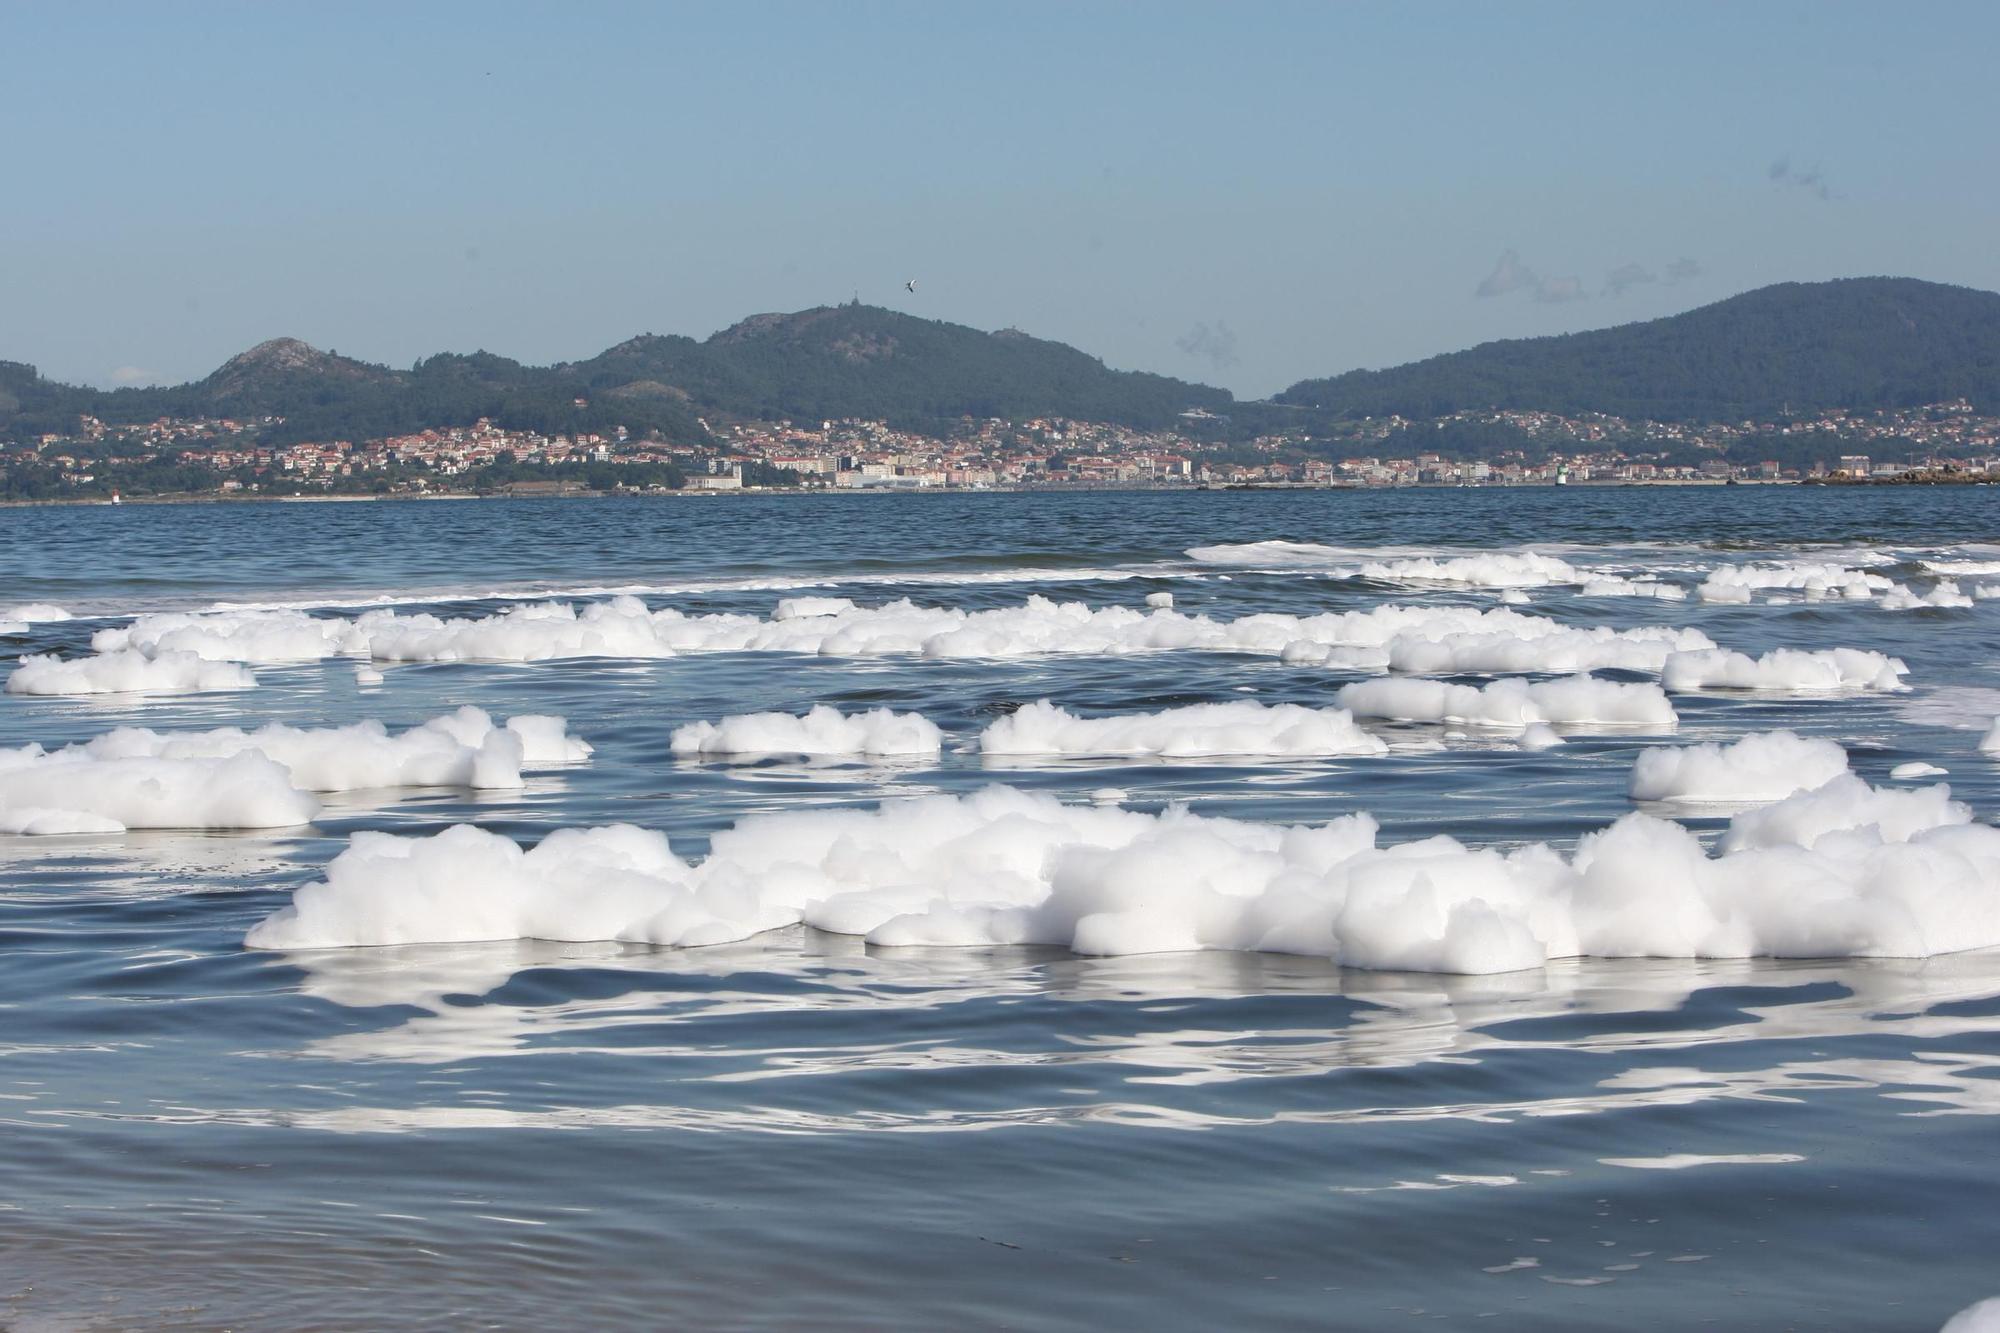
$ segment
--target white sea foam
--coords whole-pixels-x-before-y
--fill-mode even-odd
[[[671,735],[670,748],[674,754],[695,757],[742,755],[863,756],[870,757],[935,756],[941,753],[942,737],[939,728],[923,716],[880,708],[850,715],[819,704],[800,716],[776,712],[732,716],[715,723],[704,721],[680,727]]]
[[[249,932],[252,947],[291,948],[526,938],[712,945],[798,922],[887,945],[1052,944],[1095,955],[1218,949],[1322,955],[1361,968],[1477,973],[1523,970],[1560,957],[1924,956],[2000,944],[2000,830],[1953,820],[1892,818],[1875,795],[1855,778],[1814,792],[1812,817],[1767,818],[1732,851],[1711,857],[1688,829],[1637,812],[1584,839],[1570,856],[1539,844],[1508,851],[1469,848],[1446,836],[1382,849],[1371,818],[1353,814],[1319,827],[1288,827],[1200,816],[1175,808],[1153,815],[998,787],[961,797],[930,796],[869,809],[755,815],[714,837],[708,859],[693,866],[674,856],[664,836],[626,826],[553,833],[531,850],[465,825],[425,839],[358,833],[319,881]],[[1806,797],[1737,820],[1774,816]]]
[[[34,745],[0,752],[0,832],[25,834],[100,833],[134,829],[251,829],[285,827],[308,823],[318,811],[317,801],[293,785],[286,768],[261,754],[245,752],[224,758],[103,757],[74,751],[46,753]]]
[[[1147,594],[1144,600],[1146,607],[1168,609],[1174,607],[1174,593],[1166,591],[1161,591]]]
[[[85,811],[56,807],[26,805],[14,806],[0,804],[0,834],[27,836],[49,836],[118,833],[125,831],[127,826],[119,820]],[[0,792],[4,792],[5,784],[4,773],[0,773]],[[61,799],[61,793],[54,793],[55,799]]]
[[[1559,747],[1566,743],[1563,737],[1546,723],[1537,721],[1524,728],[1517,742],[1519,748],[1524,751],[1539,752]]]
[[[256,687],[256,676],[240,665],[206,660],[192,653],[169,650],[150,655],[130,648],[86,657],[66,660],[52,654],[24,656],[6,681],[4,692],[19,695],[62,696],[118,693],[173,694],[225,691]]]
[[[1909,669],[1901,660],[1870,651],[1840,648],[1814,651],[1777,649],[1755,658],[1739,652],[1715,650],[1673,653],[1666,658],[1661,672],[1666,689],[1678,692],[1717,689],[1794,693],[1827,693],[1861,691],[1897,691],[1905,688],[1900,679]]]
[[[1501,611],[1488,612],[1482,625],[1440,633],[1420,627],[1392,636],[1381,654],[1362,657],[1360,665],[1384,665],[1392,672],[1414,674],[1578,673],[1607,668],[1657,674],[1672,653],[1713,650],[1713,642],[1696,630],[1655,627],[1614,630],[1606,627],[1576,628],[1549,619]],[[1289,650],[1286,660],[1298,660]]]
[[[1996,716],[1980,741],[1978,747],[1981,752],[1992,754],[2000,754],[2000,716]]]
[[[782,599],[778,602],[772,618],[779,621],[844,614],[856,610],[856,605],[851,599],[816,596],[806,596]]]
[[[1617,597],[1648,598],[1671,601],[1685,601],[1688,595],[1686,589],[1678,585],[1650,579],[1637,579],[1601,576],[1591,578],[1583,584],[1580,595],[1587,597]]]
[[[1784,847],[1820,848],[1823,843],[1858,855],[1877,845],[1906,843],[1933,830],[1970,824],[1973,812],[1962,803],[1951,800],[1949,788],[1943,784],[1917,789],[1876,789],[1850,772],[1770,805],[1736,815],[1722,841],[1723,850]],[[1982,826],[1983,831],[2000,834],[2000,830]]]
[[[1975,605],[1974,598],[1964,593],[1956,582],[1942,578],[1922,593],[1903,585],[1895,585],[1880,597],[1878,604],[1884,610],[1943,609],[1965,609]]]
[[[73,617],[66,608],[46,603],[26,603],[0,609],[0,621],[23,625],[68,621]]]
[[[523,769],[578,762],[592,753],[589,744],[569,735],[562,718],[523,715],[498,728],[484,711],[467,707],[394,735],[376,720],[336,728],[302,729],[276,724],[249,731],[236,728],[167,733],[126,727],[50,753],[36,744],[0,751],[0,830],[16,832],[102,832],[130,828],[266,828],[308,823],[318,806],[307,794],[399,787],[519,788]]]
[[[1366,562],[1358,569],[1361,576],[1381,581],[1486,588],[1518,589],[1583,584],[1592,576],[1558,558],[1529,552],[1516,554],[1486,553],[1443,559],[1424,557]]]
[[[522,769],[583,761],[592,752],[589,744],[569,735],[563,718],[523,715],[497,727],[486,712],[469,706],[393,735],[381,722],[371,720],[337,728],[301,729],[274,723],[251,731],[233,728],[181,733],[122,727],[87,743],[56,752],[51,759],[73,754],[91,758],[215,759],[252,751],[284,765],[296,785],[307,791],[334,792],[387,787],[466,787],[478,789],[510,789],[522,786]]]
[[[351,619],[282,611],[147,616],[93,636],[100,654],[182,652],[217,661],[274,662],[352,655],[382,661],[533,661],[596,657],[648,659],[698,652],[787,652],[841,656],[917,655],[946,658],[1114,655],[1175,649],[1260,654],[1362,669],[1497,671],[1572,671],[1606,667],[1657,672],[1669,652],[1715,647],[1700,631],[1652,627],[1627,630],[1580,628],[1502,608],[1391,605],[1310,616],[1262,614],[1223,621],[1164,608],[1092,607],[1034,596],[1017,606],[974,611],[918,605],[906,600],[865,608],[837,599],[788,599],[771,619],[735,614],[688,615],[673,609],[651,611],[633,597],[583,605],[532,602],[484,617],[450,618],[377,609]]]
[[[1947,775],[1948,770],[1933,764],[1921,761],[1912,761],[1896,765],[1889,771],[1892,780],[1912,780],[1921,778]]]
[[[1184,553],[1197,563],[1242,568],[1323,568],[1352,564],[1365,557],[1365,553],[1359,549],[1285,540],[1268,540],[1246,543],[1225,543],[1190,548]]]
[[[1750,734],[1731,744],[1707,743],[1693,746],[1650,748],[1641,752],[1635,762],[1629,786],[1630,795],[1637,800],[1728,804],[1776,801],[1820,785],[1849,770],[1846,752],[1832,741],[1804,738],[1788,730]]]
[[[1893,581],[1881,575],[1826,561],[1791,561],[1773,564],[1728,565],[1713,570],[1697,589],[1703,601],[1723,603],[1748,603],[1761,590],[1799,591],[1807,601],[1838,599],[1866,600],[1896,587]]]
[[[313,661],[344,654],[365,655],[365,624],[395,618],[395,612],[368,612],[357,620],[311,616],[299,611],[271,610],[209,613],[166,612],[141,615],[129,623],[99,630],[91,637],[92,649],[100,654],[137,653],[151,658],[179,652],[208,661],[260,664]]]
[[[1218,756],[1314,756],[1381,755],[1388,750],[1384,741],[1360,728],[1348,712],[1335,708],[1317,709],[1294,704],[1267,705],[1247,700],[1195,705],[1149,713],[1080,718],[1044,699],[1027,705],[989,725],[980,737],[980,751],[993,756],[1042,756],[1093,755],[1180,758]]]
[[[1346,685],[1335,695],[1338,702],[1358,716],[1408,721],[1463,723],[1496,728],[1526,728],[1536,723],[1578,726],[1609,726],[1672,730],[1678,718],[1661,688],[1650,683],[1613,682],[1582,675],[1533,683],[1508,677],[1478,687],[1428,679],[1376,679]]]
[[[532,602],[624,596],[670,596],[816,589],[894,587],[967,587],[1065,583],[1119,582],[1167,574],[1188,577],[1177,565],[1151,563],[1126,567],[1010,568],[983,570],[922,570],[698,578],[669,582],[629,582],[497,587],[489,585],[449,585],[418,589],[326,591],[279,599],[224,599],[174,611],[230,613],[281,611],[358,611],[371,608],[395,608],[443,602]],[[93,606],[88,613],[103,616],[135,614],[129,607]]]

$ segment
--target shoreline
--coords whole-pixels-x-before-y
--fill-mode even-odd
[[[616,492],[581,490],[517,494],[455,492],[383,495],[245,495],[198,492],[107,499],[92,497],[0,500],[0,508],[356,503],[414,503],[531,500],[671,500],[743,497],[1036,495],[1130,493],[1157,494],[1347,492],[1364,494],[1415,491],[1603,490],[1665,488],[1787,487],[1808,486],[1841,489],[1902,489],[1933,486],[1974,486],[2000,483],[2000,476],[1957,475],[1946,477],[1859,479],[1810,478],[1802,479],[1671,479],[1512,483],[1409,483],[1385,486],[1282,482],[1187,485],[1131,483],[1091,484],[1035,484],[980,487],[748,487],[730,490],[690,488],[670,491]]]

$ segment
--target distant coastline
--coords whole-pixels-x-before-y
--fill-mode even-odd
[[[612,492],[583,489],[562,491],[361,495],[254,495],[195,492],[122,498],[116,502],[94,497],[0,500],[0,509],[59,507],[149,507],[187,505],[410,503],[540,500],[665,501],[766,497],[867,497],[910,496],[940,498],[979,495],[1038,495],[1128,493],[1162,494],[1343,492],[1369,494],[1414,491],[1496,490],[1505,491],[1654,489],[1661,488],[1788,487],[1820,483],[1789,480],[1670,479],[1585,481],[1560,484],[1544,482],[1466,484],[1419,482],[1390,485],[1295,483],[1246,483],[1204,486],[1132,483],[1027,485],[979,487],[893,487],[847,488],[758,487],[729,490],[680,490],[645,492]],[[1915,483],[1854,479],[1833,484],[1856,487],[1920,484],[1972,484],[1999,480],[1985,476]]]

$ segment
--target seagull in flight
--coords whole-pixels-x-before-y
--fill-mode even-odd
[[[915,280],[910,280],[905,283],[906,291],[913,294],[917,291],[917,284]]]

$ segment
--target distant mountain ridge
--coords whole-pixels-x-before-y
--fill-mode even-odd
[[[1768,286],[1675,316],[1590,332],[1495,342],[1389,369],[1303,381],[1277,395],[1278,402],[1332,415],[1434,417],[1466,409],[1517,408],[1686,421],[1726,421],[1770,417],[1786,410],[1898,408],[1963,398],[1986,410],[2000,410],[2000,294],[1904,278],[1861,278]]]
[[[199,381],[174,387],[100,390],[49,382],[26,364],[0,361],[0,439],[66,432],[84,412],[121,423],[162,417],[284,417],[272,439],[367,439],[490,418],[507,427],[552,432],[631,430],[694,443],[709,438],[703,420],[866,417],[929,430],[964,417],[1063,417],[1154,429],[1177,425],[1191,408],[1230,418],[1226,434],[1238,437],[1285,427],[1334,430],[1340,421],[1362,416],[1428,419],[1467,409],[1513,408],[1703,422],[1768,419],[1786,410],[1896,408],[1965,397],[1985,411],[2000,412],[2000,294],[1897,277],[1769,286],[1679,315],[1592,332],[1491,343],[1389,369],[1301,381],[1266,403],[1239,403],[1225,390],[1149,373],[1113,370],[1085,352],[1010,329],[988,332],[857,303],[751,316],[705,339],[643,333],[587,359],[539,368],[488,352],[439,354],[397,371],[281,337],[250,348]]]
[[[750,317],[701,341],[681,336],[640,335],[586,360],[535,368],[487,352],[433,355],[405,372],[325,352],[290,337],[267,341],[235,357],[203,380],[169,388],[102,391],[54,384],[24,365],[0,361],[0,431],[63,430],[85,411],[109,420],[142,421],[161,416],[284,416],[283,438],[371,438],[434,426],[463,425],[484,416],[511,427],[551,431],[608,430],[614,424],[688,441],[705,437],[702,417],[819,419],[861,416],[929,426],[961,418],[1061,416],[1159,429],[1191,408],[1228,411],[1234,399],[1224,390],[1143,372],[1117,371],[1075,348],[1008,330],[995,333],[856,304]]]

